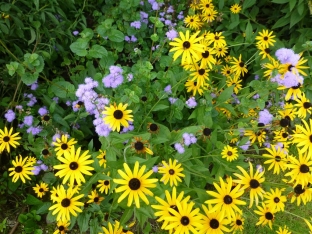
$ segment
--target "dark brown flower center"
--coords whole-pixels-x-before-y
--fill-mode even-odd
[[[280,162],[281,161],[281,157],[279,156],[275,156],[275,160],[276,162]]]
[[[199,69],[198,72],[200,75],[204,75],[205,73],[205,69]]]
[[[208,58],[209,56],[209,52],[208,51],[204,51],[206,52],[202,53],[202,57],[204,58]]]
[[[217,36],[215,36],[215,40],[219,40],[219,37]]]
[[[19,166],[18,166],[16,167],[15,168],[15,172],[20,173],[23,171],[23,167]]]
[[[268,37],[266,36],[263,38],[266,42],[268,39]]]
[[[309,139],[312,144],[312,135],[311,136],[310,134]]]
[[[289,137],[288,136],[288,134],[286,133],[282,133],[282,137],[285,138]]]
[[[210,128],[204,128],[203,130],[203,134],[206,136],[210,136],[212,131]]]
[[[243,63],[245,62],[241,62],[240,61],[239,66],[243,68],[245,64]]]
[[[267,48],[263,50],[268,54],[272,51],[271,50],[270,48]]]
[[[272,213],[270,212],[266,212],[265,214],[265,218],[268,220],[272,220],[274,217]]]
[[[233,201],[232,197],[228,195],[226,195],[223,200],[224,200],[224,203],[227,204],[231,204]]]
[[[65,143],[64,143],[61,145],[61,149],[64,150],[68,149],[68,145]]]
[[[184,41],[183,44],[183,48],[185,49],[189,49],[191,45],[190,42],[186,41]]]
[[[75,170],[78,169],[78,163],[76,162],[71,162],[69,166],[69,167],[71,170]]]
[[[312,104],[309,102],[304,102],[303,107],[306,109],[310,109],[308,108],[312,107]]]
[[[50,116],[46,115],[44,116],[43,117],[44,122],[45,121],[49,121],[50,120]]]
[[[279,203],[280,201],[281,200],[277,197],[275,197],[274,200],[275,203]]]
[[[194,22],[194,19],[190,19],[190,22]]]
[[[123,112],[120,110],[115,110],[113,114],[114,118],[117,119],[122,119],[123,116]]]
[[[309,167],[307,165],[303,164],[300,166],[300,172],[303,173],[308,173],[309,171]]]
[[[280,124],[282,127],[286,127],[289,126],[290,122],[288,119],[284,118],[280,120]]]
[[[207,4],[205,5],[207,9],[208,8],[210,7],[210,4]]]
[[[169,172],[170,175],[174,175],[175,171],[172,169],[170,169]]]
[[[142,150],[143,150],[144,146],[144,145],[141,141],[137,141],[136,143],[135,141],[134,148],[139,151]]]
[[[42,151],[42,155],[48,155],[49,153],[50,152],[46,149],[45,149],[43,150]]]
[[[44,192],[44,190],[45,189],[41,188],[40,187],[39,192]]]
[[[230,151],[228,151],[227,154],[228,156],[232,156],[234,154]]]
[[[65,227],[63,226],[59,226],[58,229],[60,231],[64,231],[65,229]]]
[[[219,226],[219,221],[215,219],[211,219],[209,224],[212,229],[217,229]]]
[[[105,180],[104,183],[105,186],[108,186],[110,184],[109,180]]]
[[[260,182],[259,184],[258,180],[254,179],[251,179],[250,182],[250,187],[253,189],[255,189],[259,187],[260,186]]]
[[[182,225],[187,226],[190,222],[189,218],[187,216],[183,216],[180,221]]]
[[[158,130],[158,125],[153,123],[151,124],[150,125],[150,130],[154,132]]]
[[[288,71],[290,72],[294,66],[290,64],[288,67]]]
[[[135,178],[133,178],[129,181],[128,186],[129,186],[131,190],[137,190],[141,187],[141,183],[139,179]]]
[[[64,199],[63,199],[61,203],[62,207],[67,208],[65,207],[69,207],[71,203],[70,199],[66,198]]]
[[[93,199],[96,204],[99,200],[99,197],[96,197]]]
[[[297,195],[303,194],[305,191],[305,189],[303,189],[301,184],[298,184],[294,189],[294,191],[296,194]]]
[[[148,97],[145,96],[141,97],[141,100],[144,102],[148,101],[147,100],[147,98]]]
[[[9,142],[10,141],[10,137],[9,136],[5,136],[4,138],[3,136],[3,141],[5,142]]]
[[[241,226],[242,225],[242,221],[238,219],[236,221],[236,225]]]
[[[298,82],[297,86],[293,86],[290,88],[295,89],[299,89],[301,86],[300,82],[299,84]]]

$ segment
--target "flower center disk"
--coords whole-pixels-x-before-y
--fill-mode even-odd
[[[129,181],[128,186],[129,186],[131,190],[138,190],[140,188],[141,184],[140,180],[136,178],[133,178]]]

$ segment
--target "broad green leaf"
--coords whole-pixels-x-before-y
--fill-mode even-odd
[[[169,108],[169,106],[164,104],[158,103],[153,109],[152,111],[156,111],[163,110]]]
[[[87,55],[88,40],[86,39],[78,39],[78,40],[70,45],[70,47],[71,51],[79,56],[83,56],[82,57]]]
[[[19,64],[18,62],[10,62],[10,64],[6,64],[6,66],[8,70],[9,75],[12,76],[13,76],[18,68]]]
[[[37,198],[30,194],[28,194],[26,199],[25,202],[26,204],[31,205],[39,205],[43,204],[43,202]]]
[[[57,122],[56,123],[63,125],[65,127],[66,127],[67,130],[71,129],[70,128],[68,124],[63,118],[63,117],[56,113],[53,115],[53,120]]]
[[[85,28],[80,34],[82,38],[89,40],[87,41],[91,40],[94,35],[94,31],[93,33],[92,29],[88,28]]]
[[[97,45],[93,45],[90,50],[89,49],[88,55],[94,58],[100,58],[104,57],[108,55],[107,51],[103,46]]]
[[[291,12],[293,10],[297,3],[297,0],[289,0],[289,4],[290,10]]]
[[[233,93],[234,86],[231,86],[227,88],[223,91],[221,93],[217,99],[217,103],[221,103],[225,102],[230,98]]]
[[[256,1],[257,0],[245,0],[243,3],[243,10],[244,10],[254,5],[255,5]]]
[[[248,21],[246,27],[245,33],[246,35],[246,42],[250,42],[252,41],[253,29],[251,24],[249,20]]]
[[[34,72],[36,73],[32,74],[28,72],[24,73],[21,77],[21,80],[27,85],[33,84],[38,78],[39,74],[40,73]]]
[[[285,26],[286,25],[290,22],[290,19],[288,18],[283,17],[281,18],[273,25],[272,29],[273,29]]]
[[[89,223],[91,215],[92,214],[84,212],[80,214],[79,215],[77,219],[77,221],[79,228],[80,232],[86,232],[89,228]]]
[[[113,29],[108,31],[108,36],[109,40],[113,41],[114,42],[123,42],[125,37],[123,33],[120,31],[116,29]]]
[[[50,202],[45,202],[42,206],[37,209],[36,214],[47,214],[49,211],[49,209],[52,203]]]
[[[282,4],[287,3],[290,1],[288,0],[272,0],[273,3]]]

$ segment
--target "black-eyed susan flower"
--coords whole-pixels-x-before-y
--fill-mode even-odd
[[[134,168],[132,172],[126,162],[123,164],[124,168],[124,171],[118,169],[118,173],[123,179],[114,179],[113,181],[117,184],[122,185],[114,190],[118,193],[123,192],[123,194],[119,196],[118,203],[119,203],[123,200],[128,196],[128,200],[127,204],[128,208],[134,201],[137,208],[140,208],[140,198],[147,204],[149,204],[149,200],[147,199],[146,194],[153,197],[153,193],[148,189],[156,187],[156,183],[159,179],[148,179],[149,176],[153,174],[153,171],[151,170],[144,174],[147,165],[143,165],[140,169],[139,166],[139,162],[136,160]]]
[[[301,80],[297,82],[299,83],[298,84],[289,88],[285,86],[281,86],[276,89],[281,90],[283,90],[288,89],[285,96],[285,100],[288,101],[292,98],[292,99],[296,101],[297,99],[301,98],[303,93],[301,89],[300,88],[302,87],[303,81]]]
[[[291,234],[291,233],[286,225],[283,227],[279,227],[279,229],[275,232],[278,234]]]
[[[109,221],[108,225],[108,228],[104,227],[102,227],[102,229],[104,233],[104,234],[122,234],[123,232],[123,228],[118,221],[115,221],[115,223],[113,226]],[[99,233],[102,234],[103,234],[103,233]]]
[[[236,75],[237,76],[243,76],[248,72],[247,67],[247,66],[242,60],[241,55],[241,53],[239,57],[237,60],[234,56],[233,59],[233,60],[235,60],[230,63],[233,64],[231,67],[233,71]]]
[[[110,180],[108,179],[104,180],[100,180],[98,181],[99,185],[98,183],[97,188],[99,188],[99,191],[102,193],[108,194],[110,187]],[[107,175],[108,177],[110,174],[110,172],[108,172]]]
[[[209,79],[209,71],[208,69],[200,68],[195,71],[194,71],[189,75],[191,76],[190,80],[198,82],[197,83],[197,85],[199,85],[201,87],[205,87],[206,83]]]
[[[28,164],[34,165],[37,161],[37,159],[36,158],[31,156],[27,156],[28,160],[27,158],[27,164],[30,163]]]
[[[209,45],[213,43],[213,46],[214,48],[219,47],[226,46],[226,43],[225,38],[222,34],[222,32],[216,32],[214,33],[209,33],[206,38],[206,40],[208,44]]]
[[[297,206],[300,206],[301,202],[302,202],[305,206],[307,202],[311,201],[312,197],[312,188],[311,188],[307,186],[302,186],[301,184],[297,184],[297,185],[293,187],[293,192],[288,195],[288,197],[291,197],[291,203],[294,203],[296,200]]]
[[[102,164],[105,169],[106,167],[106,161],[107,163],[106,156],[106,150],[102,151],[101,149],[99,150],[100,154],[96,157],[99,159],[99,165],[102,166]]]
[[[197,32],[190,36],[190,32],[191,31],[187,30],[184,36],[183,32],[179,32],[180,38],[178,38],[172,39],[175,41],[169,43],[169,44],[174,47],[170,49],[170,52],[175,51],[173,58],[175,60],[180,56],[182,55],[182,59],[181,63],[184,64],[191,64],[193,59],[197,61],[199,58],[198,53],[200,53],[204,52],[204,47],[206,46],[198,43],[204,38],[202,37],[197,37],[200,32],[200,31]]]
[[[213,130],[207,127],[203,127],[202,131],[201,132],[202,136],[204,141],[209,138],[210,138],[211,135]]]
[[[228,183],[225,183],[221,177],[220,178],[220,187],[217,183],[213,183],[214,187],[216,188],[217,192],[211,191],[207,191],[208,194],[214,197],[215,198],[205,201],[205,203],[210,204],[215,204],[213,208],[209,211],[212,212],[216,211],[221,212],[223,212],[225,217],[227,217],[229,221],[230,221],[235,218],[235,211],[241,213],[242,213],[238,206],[239,205],[244,205],[247,203],[245,202],[240,200],[239,197],[244,193],[244,189],[242,189],[240,185],[236,185],[233,190],[233,182],[231,177],[228,178]]]
[[[181,202],[177,201],[177,212],[174,208],[169,208],[169,212],[173,215],[166,216],[168,217],[164,218],[170,222],[165,228],[165,230],[175,230],[176,233],[197,233],[197,230],[200,230],[202,226],[201,221],[201,216],[199,213],[199,208],[193,209],[194,203]]]
[[[52,233],[55,234],[65,234],[68,230],[69,225],[70,225],[69,221],[65,221],[59,220],[57,223],[57,229]]]
[[[199,95],[203,95],[204,90],[206,86],[207,86],[209,85],[205,82],[204,81],[204,86],[202,87],[196,80],[192,80],[188,79],[185,84],[186,89],[187,87],[187,92],[192,92],[192,95],[195,96],[197,92]]]
[[[266,132],[262,129],[258,129],[260,130],[257,132],[256,132],[252,130],[245,130],[244,136],[249,136],[249,138],[251,142],[251,143],[255,143],[253,142],[258,141],[260,146],[262,146],[262,143],[266,142],[265,141]]]
[[[216,52],[216,56],[219,58],[220,57],[225,57],[228,49],[229,48],[224,45],[219,45],[221,46],[215,46],[214,48]],[[228,59],[231,60],[231,59],[232,58]]]
[[[202,205],[205,214],[202,217],[201,223],[203,227],[200,229],[198,233],[201,234],[213,233],[216,234],[222,234],[225,232],[230,232],[230,230],[225,226],[231,222],[227,219],[226,219],[223,212],[217,211],[211,212],[212,207],[209,203],[208,206]]]
[[[231,76],[233,77],[228,77],[226,81],[227,87],[234,86],[234,89],[233,90],[235,94],[239,94],[238,93],[242,88],[242,83],[241,85],[242,80],[238,77],[240,76]]]
[[[262,202],[262,206],[257,206],[258,210],[255,210],[254,212],[259,215],[260,215],[259,220],[256,224],[257,225],[263,225],[263,226],[268,224],[271,229],[272,229],[272,224],[275,216],[275,212],[272,208],[267,206],[263,203]]]
[[[285,204],[284,204],[287,200],[286,196],[283,196],[282,193],[285,189],[281,189],[275,188],[275,190],[271,189],[270,188],[270,192],[266,192],[264,195],[264,197],[266,200],[264,202],[267,206],[272,208],[272,210],[276,212],[283,211],[284,211]]]
[[[228,145],[225,145],[221,153],[223,159],[224,157],[226,160],[231,162],[232,161],[237,159],[238,157],[238,151],[236,147],[232,147]]]
[[[200,68],[207,68],[212,69],[214,64],[216,64],[216,60],[213,55],[217,53],[216,52],[213,48],[207,47],[203,50],[205,51],[199,54],[200,60]]]
[[[83,211],[79,208],[84,205],[82,204],[84,203],[77,201],[85,195],[81,194],[74,197],[75,193],[70,186],[66,191],[63,185],[61,185],[58,190],[57,192],[58,196],[57,203],[53,205],[49,208],[49,210],[53,210],[52,215],[58,214],[57,215],[57,220],[66,221],[70,220],[70,215],[77,216],[77,212],[81,212]]]
[[[41,184],[36,184],[35,188],[34,186],[33,189],[39,198],[43,198],[41,197],[45,195],[48,190],[49,192],[48,184],[47,184],[43,182],[39,183]]]
[[[56,155],[57,157],[61,157],[62,155],[66,156],[65,155],[69,154],[71,149],[73,146],[73,145],[77,143],[77,141],[73,138],[68,141],[68,136],[65,134],[64,133],[61,137],[61,139],[57,138],[55,143],[54,141],[53,145],[55,146]]]
[[[160,130],[160,126],[158,124],[154,123],[148,123],[147,128],[149,132],[153,134],[157,134]]]
[[[53,186],[51,192],[50,190],[51,195],[51,199],[53,202],[57,202],[57,201],[59,198],[58,192],[60,188],[60,185],[59,185],[56,187]]]
[[[112,130],[113,131],[117,130],[119,133],[121,125],[125,127],[127,127],[129,126],[129,122],[127,121],[133,121],[133,115],[129,113],[132,113],[132,110],[127,110],[127,108],[128,104],[124,104],[120,103],[119,102],[118,107],[115,102],[114,105],[106,106],[104,111],[102,112],[105,116],[103,119],[105,123],[105,124],[109,125]]]
[[[274,59],[274,58],[269,62],[271,63],[266,63],[262,66],[268,70],[264,71],[264,77],[267,77],[268,79],[272,79],[271,78],[276,76],[277,74],[281,73],[281,65],[279,61]]]
[[[302,184],[302,188],[303,187],[309,184],[307,183],[312,183],[312,177],[311,173],[312,169],[312,165],[311,156],[309,156],[307,152],[303,153],[299,151],[299,157],[298,159],[294,157],[290,156],[288,158],[289,162],[287,165],[287,169],[288,167],[291,171],[285,174],[286,178],[288,175],[290,178],[288,182],[290,183],[294,182],[294,187],[298,184]]]
[[[185,17],[184,22],[186,26],[187,27],[192,29],[197,30],[201,28],[203,24],[201,21],[199,16],[197,15],[191,15],[193,16],[187,15],[189,16]]]
[[[232,5],[230,9],[230,11],[234,14],[238,14],[241,10],[242,9],[240,5],[236,3],[237,4]]]
[[[205,22],[209,23],[214,21],[215,20],[218,13],[216,10],[212,10],[210,13],[202,14],[201,17],[202,17],[202,21]]]
[[[22,138],[18,136],[19,134],[19,132],[12,134],[13,132],[13,128],[10,128],[9,132],[6,126],[4,129],[4,131],[0,129],[0,153],[1,153],[6,149],[9,154],[10,152],[10,146],[12,146],[14,148],[21,144],[16,140],[18,140]]]
[[[227,77],[230,77],[233,73],[232,69],[227,65],[226,65],[224,66],[223,66],[221,70],[221,74]]]
[[[262,47],[267,48],[271,46],[274,46],[274,42],[276,42],[273,38],[276,36],[271,34],[273,34],[273,31],[269,32],[269,30],[261,30],[263,31],[258,33],[259,35],[255,38],[258,42],[257,41],[257,45]]]
[[[243,224],[244,226],[244,217],[243,219],[241,214],[236,213],[235,220],[234,218],[230,224],[230,226],[231,226],[233,227],[229,230],[233,233],[240,232],[242,232],[244,228]]]
[[[285,152],[281,147],[276,147],[275,145],[271,145],[271,148],[264,148],[270,153],[268,154],[263,154],[263,157],[268,158],[268,160],[264,161],[264,164],[270,164],[269,168],[267,169],[269,170],[273,169],[273,174],[279,174],[281,169],[283,172],[287,167],[286,168],[287,163],[287,160]]]
[[[311,114],[311,110],[312,104],[309,99],[308,100],[303,92],[301,96],[301,97],[296,100],[297,104],[293,105],[299,109],[294,113],[300,118],[306,118],[307,113],[310,114]]]
[[[178,184],[178,182],[182,182],[181,177],[186,177],[184,176],[186,175],[182,174],[183,168],[181,167],[182,165],[175,159],[173,160],[170,158],[168,163],[164,161],[162,161],[163,166],[158,168],[158,172],[164,175],[162,177],[160,180],[161,181],[165,184],[166,184],[169,182],[170,182],[170,186],[174,186],[173,185],[177,186]]]
[[[214,6],[212,2],[212,0],[200,0],[199,9],[201,9],[204,14],[210,13],[214,10]]]
[[[304,125],[304,126],[297,124],[299,125],[295,125],[297,129],[298,129],[302,132],[298,133],[294,133],[292,142],[296,144],[298,148],[302,148],[299,150],[302,152],[308,152],[308,155],[312,155],[312,119],[310,119],[308,124],[305,120],[301,120]]]
[[[131,147],[135,150],[137,154],[142,154],[147,153],[151,155],[153,155],[153,151],[149,148],[148,149],[149,145],[149,144],[147,140],[142,140],[142,138],[140,137],[134,137],[134,141],[131,143]]]
[[[12,172],[8,175],[11,176],[13,176],[12,180],[14,183],[19,179],[21,179],[24,184],[26,181],[25,179],[31,180],[32,179],[28,176],[30,175],[34,175],[35,174],[31,171],[35,170],[31,163],[27,163],[27,157],[26,157],[23,159],[21,155],[19,155],[19,159],[17,155],[15,159],[16,160],[12,160],[13,167],[8,169],[8,170]]]
[[[88,165],[93,163],[95,161],[91,159],[88,159],[92,156],[87,154],[90,152],[88,150],[84,152],[84,153],[80,155],[81,151],[81,147],[79,147],[76,151],[74,145],[73,147],[72,145],[70,153],[66,156],[60,157],[57,159],[63,163],[59,165],[54,165],[54,169],[60,170],[54,175],[63,178],[63,184],[65,184],[68,180],[71,186],[73,186],[75,182],[80,186],[81,182],[85,182],[85,178],[84,178],[83,174],[89,175],[93,174],[89,172],[95,169],[94,168]]]
[[[265,172],[264,169],[261,173],[258,169],[254,174],[253,165],[249,162],[250,171],[249,174],[242,167],[238,166],[236,167],[240,170],[243,175],[237,174],[239,173],[235,173],[233,174],[240,179],[233,180],[233,182],[237,183],[242,185],[242,189],[250,189],[250,203],[249,207],[252,207],[254,200],[256,205],[258,205],[259,200],[259,196],[262,200],[263,198],[263,194],[266,192],[262,189],[261,185],[265,180],[264,176],[263,176]]]
[[[176,187],[173,187],[171,196],[168,190],[165,190],[165,192],[166,200],[160,199],[162,198],[156,196],[155,198],[159,204],[160,205],[152,205],[151,207],[156,210],[157,210],[154,215],[159,217],[156,221],[160,222],[164,221],[162,225],[161,229],[164,229],[169,223],[169,221],[165,218],[174,214],[170,213],[169,208],[171,208],[179,212],[179,211],[177,207],[177,202],[188,202],[190,198],[190,196],[188,196],[184,198],[184,193],[183,191],[177,195]]]
[[[273,51],[269,48],[261,47],[262,46],[258,47],[259,51],[259,55],[263,57],[260,58],[263,60],[266,58],[268,58],[270,60],[274,59],[272,58],[270,53]]]
[[[104,197],[99,196],[98,192],[96,190],[92,190],[90,195],[88,195],[89,201],[88,199],[87,203],[93,203],[100,204],[104,199]]]

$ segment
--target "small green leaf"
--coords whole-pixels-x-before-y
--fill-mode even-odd
[[[225,102],[230,98],[233,93],[234,86],[231,86],[227,88],[223,91],[221,93],[217,99],[217,103],[221,103]]]
[[[249,43],[252,41],[253,29],[251,24],[249,20],[248,21],[246,27],[245,33],[246,35],[246,42],[250,42]]]
[[[92,214],[84,212],[80,214],[79,215],[77,219],[78,227],[79,225],[80,232],[86,232],[89,228],[89,223],[91,215]]]
[[[152,111],[156,111],[168,109],[170,107],[168,105],[157,103],[159,104],[156,104],[154,108],[153,107]]]
[[[67,130],[71,129],[70,128],[68,124],[63,118],[63,117],[56,113],[53,115],[53,120],[62,125],[65,127],[66,127]]]
[[[26,199],[25,203],[29,205],[39,205],[43,204],[43,202],[32,195],[28,194]]]
[[[86,28],[80,33],[81,37],[81,38],[86,39],[89,41],[90,40],[91,40],[94,35],[94,31],[93,33],[92,29],[88,28]]]
[[[88,40],[86,39],[80,39],[80,38],[75,42],[70,45],[70,47],[71,51],[79,56],[81,56],[82,57],[87,55]]]
[[[283,17],[279,19],[272,27],[272,29],[273,29],[277,28],[282,27],[288,24],[290,20],[287,16],[287,18]]]
[[[39,74],[40,73],[34,72],[36,73],[32,74],[28,72],[24,73],[21,77],[21,80],[27,85],[33,84],[38,78]]]
[[[243,3],[243,10],[244,10],[254,5],[255,5],[256,1],[257,0],[245,0]]]

